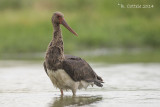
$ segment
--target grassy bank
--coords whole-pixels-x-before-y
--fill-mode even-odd
[[[83,50],[84,53],[79,52],[67,53],[64,54],[70,54],[76,56],[78,56],[84,59],[88,62],[92,62],[97,63],[95,62],[112,63],[144,63],[159,63],[160,61],[160,50],[154,50],[150,49],[148,50],[137,51],[133,50],[124,50],[117,52],[119,51],[111,51],[108,54],[103,52],[102,53],[94,54],[95,53],[94,50],[91,50],[89,53],[88,49],[86,53],[85,51],[87,50]],[[44,52],[42,53],[18,53],[12,54],[6,53],[8,54],[3,54],[1,60],[23,60],[44,61],[45,54]]]
[[[93,56],[83,57],[87,60],[93,62],[98,62],[113,63],[138,63],[136,62],[143,63],[159,63],[160,61],[160,51],[150,51],[148,52],[144,52],[133,54],[135,53],[130,53],[126,52],[116,55],[105,55],[97,56]]]

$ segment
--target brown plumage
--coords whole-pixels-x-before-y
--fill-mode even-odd
[[[53,38],[50,43],[47,50],[45,59],[44,63],[44,67],[45,71],[50,78],[54,86],[58,87],[61,91],[61,95],[63,95],[63,90],[68,90],[68,89],[72,90],[74,96],[75,94],[77,89],[86,88],[87,88],[88,85],[92,85],[94,84],[100,87],[104,86],[100,83],[104,83],[103,82],[102,78],[97,75],[90,66],[87,62],[79,57],[74,56],[70,55],[64,55],[63,43],[62,32],[61,34],[60,24],[64,25],[67,29],[75,35],[78,36],[68,25],[65,21],[63,16],[62,13],[58,12],[57,12],[53,14],[52,18],[52,22],[54,29]]]

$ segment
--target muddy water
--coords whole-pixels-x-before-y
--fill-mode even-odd
[[[112,64],[114,65],[106,64],[91,64],[94,70],[101,76],[102,76],[105,82],[103,88],[95,87],[90,87],[86,90],[79,90],[76,97],[72,97],[72,91],[64,92],[65,96],[61,98],[59,90],[53,87],[52,84],[43,69],[43,65],[39,62],[19,61],[0,61],[0,107],[63,107],[67,106],[72,107],[76,106],[93,107],[105,107],[126,106],[133,107],[137,106],[142,107],[160,107],[160,64],[150,63],[152,64],[144,64],[140,63],[134,64]]]

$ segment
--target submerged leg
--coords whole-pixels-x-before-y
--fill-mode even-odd
[[[63,90],[61,89],[60,88],[61,96],[63,96]]]

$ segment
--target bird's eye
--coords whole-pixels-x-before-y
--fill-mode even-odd
[[[58,18],[62,17],[58,15]]]

